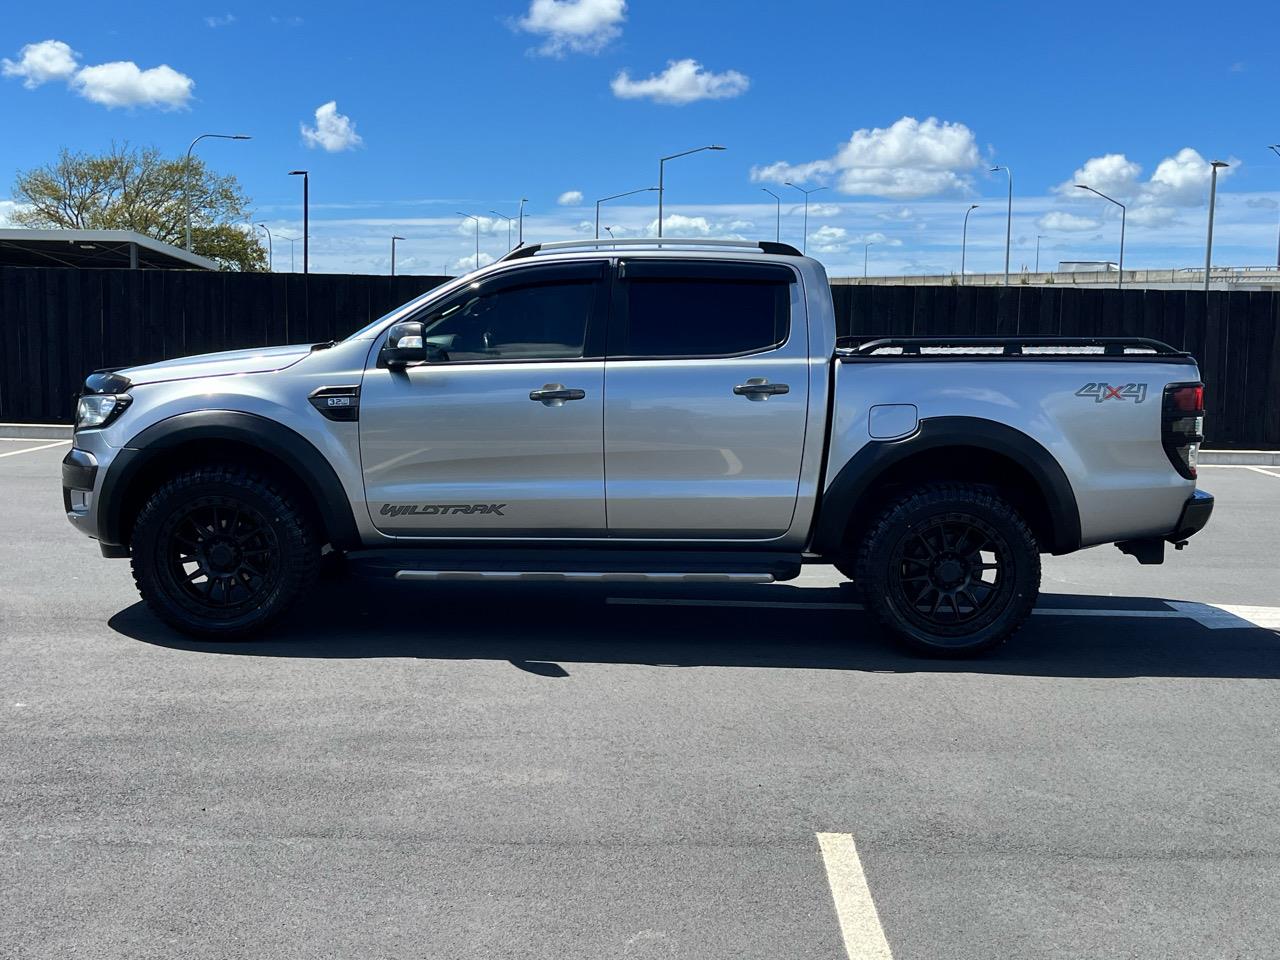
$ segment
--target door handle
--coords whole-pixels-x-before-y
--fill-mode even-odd
[[[545,406],[561,406],[567,401],[584,399],[586,395],[585,390],[574,388],[567,388],[557,383],[546,384],[541,388],[530,391],[529,396],[530,401],[542,402]]]
[[[733,394],[740,396],[746,396],[748,400],[757,401],[767,400],[769,396],[789,394],[789,384],[771,384],[764,378],[749,378],[746,383],[738,385],[733,388]]]

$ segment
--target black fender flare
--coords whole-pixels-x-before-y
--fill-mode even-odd
[[[1080,549],[1081,533],[1078,503],[1067,476],[1053,455],[1032,437],[1012,427],[979,417],[950,416],[922,419],[916,432],[900,440],[870,441],[842,467],[822,497],[812,539],[812,552],[831,557],[843,552],[845,535],[860,501],[893,466],[921,452],[944,447],[970,447],[1002,455],[1022,468],[1036,483],[1048,509],[1053,542],[1045,545],[1056,555]]]
[[[295,431],[267,418],[243,412],[208,410],[179,414],[162,420],[142,431],[117,453],[105,475],[97,504],[99,541],[109,545],[124,545],[130,532],[125,529],[125,509],[132,484],[149,464],[169,450],[193,442],[216,440],[234,441],[263,450],[263,454],[281,462],[301,480],[312,497],[324,526],[326,539],[337,547],[357,547],[361,542],[349,499],[333,467],[313,444]]]

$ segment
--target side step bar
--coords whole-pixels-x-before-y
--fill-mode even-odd
[[[651,572],[634,571],[622,572],[571,571],[567,572],[534,571],[426,570],[407,569],[396,572],[395,579],[413,581],[573,582],[641,582],[712,583],[771,583],[776,579],[771,573]]]
[[[767,583],[793,579],[800,574],[802,555],[737,551],[686,551],[594,548],[568,549],[562,547],[539,549],[516,547],[505,549],[490,546],[422,549],[408,548],[351,552],[348,556],[349,567],[354,574],[407,581],[566,582]]]

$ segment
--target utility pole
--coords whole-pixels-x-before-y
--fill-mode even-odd
[[[303,221],[304,267],[303,272],[306,276],[309,272],[309,172],[305,170],[290,171],[290,176],[303,176]]]
[[[1011,169],[1006,165],[998,165],[991,168],[991,172],[996,172],[1002,170],[1008,174],[1008,195],[1006,241],[1004,276],[1004,285],[1008,287],[1010,280],[1011,223],[1012,219],[1012,187],[1013,181]]]
[[[780,242],[780,212],[781,200],[780,196],[767,188],[761,187],[763,191],[774,197],[776,204],[776,219],[775,242]]]
[[[1210,283],[1214,221],[1216,198],[1216,183],[1219,168],[1225,168],[1230,165],[1226,162],[1214,160],[1211,164],[1211,180],[1208,213],[1208,225],[1206,249],[1206,260],[1204,289],[1207,294],[1210,289]]]

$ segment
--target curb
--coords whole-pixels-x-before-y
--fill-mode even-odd
[[[1280,466],[1280,451],[1262,450],[1202,450],[1197,459],[1197,463],[1209,466],[1240,465]]]
[[[28,424],[0,423],[0,437],[27,439],[70,440],[73,435],[73,428],[69,425],[47,424]]]

